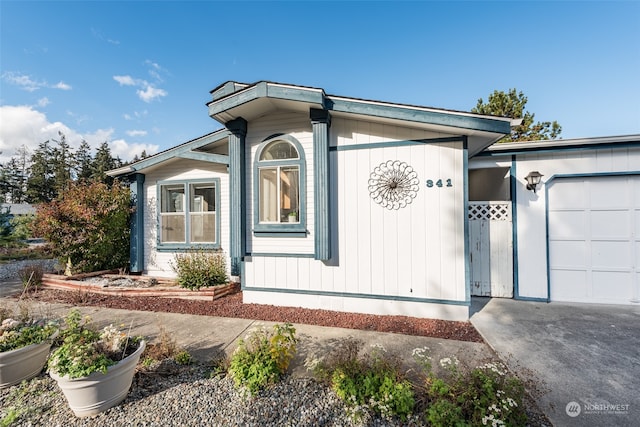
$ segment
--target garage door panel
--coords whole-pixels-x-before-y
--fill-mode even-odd
[[[598,179],[594,178],[588,180],[590,199],[590,209],[603,209],[628,208],[630,204],[630,194],[626,177],[603,177]]]
[[[553,221],[550,221],[549,234],[554,240],[571,239],[577,239],[582,240],[586,238],[586,216],[584,211],[559,211],[550,213],[550,217],[553,217]]]
[[[570,301],[582,301],[587,299],[587,278],[586,271],[582,270],[553,270],[551,273],[551,283],[562,283],[564,286],[556,286],[551,288],[551,300]]]
[[[554,209],[562,210],[563,209],[584,209],[588,204],[587,195],[584,189],[584,183],[580,182],[573,182],[574,185],[569,188],[554,188],[553,194],[549,194],[549,203],[554,206]]]
[[[593,269],[624,269],[628,270],[633,263],[631,256],[632,254],[632,250],[630,242],[610,241],[591,241],[591,256],[590,263]]]
[[[550,299],[559,301],[627,304],[640,298],[640,176],[621,176],[574,178],[567,179],[559,178],[548,187],[548,234]]]
[[[587,263],[588,257],[585,245],[580,241],[555,241],[551,243],[550,249],[555,255],[550,261],[551,268],[577,268],[584,269]]]
[[[592,297],[599,299],[602,302],[612,302],[622,300],[630,300],[632,296],[632,279],[633,275],[629,272],[594,271],[592,275]]]
[[[590,218],[590,233],[592,239],[623,239],[628,240],[631,235],[631,228],[632,224],[629,211],[614,210],[616,211],[591,211]]]

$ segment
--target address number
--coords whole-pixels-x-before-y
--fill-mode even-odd
[[[446,180],[439,179],[436,181],[430,179],[426,181],[426,185],[428,188],[437,187],[452,187],[452,180],[450,179],[444,179]]]

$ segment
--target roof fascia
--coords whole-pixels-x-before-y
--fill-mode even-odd
[[[188,157],[193,150],[197,149],[209,144],[219,141],[228,137],[232,133],[224,128],[219,130],[157,154],[122,168],[111,170],[106,173],[110,176],[118,176],[140,171],[175,158],[194,158]],[[210,154],[210,156],[206,156],[207,160],[203,157],[196,159],[197,160],[213,161],[214,163],[228,164],[228,156],[205,153],[193,153],[194,155],[201,154]]]
[[[488,148],[477,156],[485,157],[523,154],[532,153],[538,153],[595,149],[637,147],[640,145],[640,134],[635,135],[630,135],[606,137],[599,137],[561,140],[526,141],[510,143],[504,143],[496,144]]]
[[[207,104],[210,116],[214,118],[220,114],[237,107],[263,97],[298,102],[305,102],[330,111],[366,116],[400,120],[425,124],[431,124],[457,128],[505,135],[510,133],[512,124],[510,118],[501,118],[457,112],[362,100],[353,98],[327,96],[322,89],[286,85],[262,81],[226,96],[212,101]],[[219,92],[227,89],[231,83],[227,82],[213,91]]]

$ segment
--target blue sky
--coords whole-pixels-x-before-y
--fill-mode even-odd
[[[4,162],[23,144],[32,149],[45,139],[57,139],[60,130],[75,148],[83,138],[94,147],[108,140],[113,153],[126,160],[145,149],[150,155],[222,127],[206,114],[210,90],[229,79],[249,83],[264,80],[323,88],[328,94],[467,111],[494,90],[519,89],[530,99],[526,107],[541,121],[556,120],[563,126],[563,139],[640,133],[640,2],[541,2],[435,2],[328,2],[48,1],[0,1],[0,162]]]

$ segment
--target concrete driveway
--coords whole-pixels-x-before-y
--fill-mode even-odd
[[[537,398],[540,408],[556,426],[624,426],[639,425],[640,415],[640,306],[623,306],[563,303],[538,303],[496,298],[473,298],[471,321],[488,343],[510,367],[524,377],[536,379],[540,388],[547,391]]]

